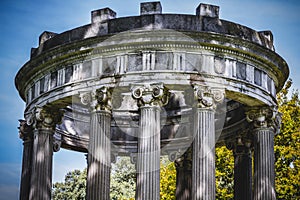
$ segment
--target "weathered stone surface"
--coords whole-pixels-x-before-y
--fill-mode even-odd
[[[39,38],[39,45],[42,45],[43,43],[57,35],[57,33],[49,32],[50,31],[46,31],[42,33]]]
[[[87,193],[87,200],[106,200],[110,199],[110,181],[111,159],[111,130],[110,126],[111,122],[111,88],[103,87],[95,91],[95,96],[90,98],[86,98],[86,95],[82,96],[82,103],[91,105],[92,112],[90,122],[90,138],[88,148],[88,162],[87,181],[87,185],[86,189]]]
[[[148,2],[141,5],[141,15],[117,18],[115,12],[108,8],[92,11],[92,23],[58,34],[46,32],[41,35],[39,47],[32,49],[30,60],[21,68],[16,77],[15,82],[20,95],[26,102],[25,115],[35,114],[36,108],[56,108],[65,110],[62,124],[58,125],[59,121],[44,112],[36,117],[37,121],[27,120],[35,129],[35,135],[32,154],[32,174],[30,188],[26,185],[30,174],[27,170],[30,162],[23,162],[24,176],[20,193],[26,197],[31,189],[32,198],[50,199],[53,137],[59,138],[58,147],[88,153],[88,180],[87,193],[89,199],[108,199],[111,155],[101,156],[97,150],[108,152],[114,155],[131,155],[133,161],[137,163],[138,172],[137,199],[159,199],[159,155],[169,155],[170,159],[174,160],[193,144],[193,154],[181,168],[177,166],[179,176],[178,180],[177,197],[183,199],[215,199],[214,162],[214,144],[221,145],[228,140],[235,138],[237,134],[253,125],[262,127],[254,130],[255,172],[255,193],[260,193],[266,198],[273,198],[272,134],[277,128],[268,121],[244,111],[246,107],[276,107],[276,92],[282,88],[289,74],[289,70],[285,61],[274,52],[272,32],[266,31],[258,32],[248,27],[220,19],[218,6],[202,4],[197,8],[196,15],[172,14],[162,14],[160,2]],[[236,191],[236,198],[246,199],[250,197],[249,191],[251,175],[249,171],[251,159],[246,154],[240,155],[240,147],[236,152]],[[24,160],[30,159],[30,143],[24,143]],[[46,158],[37,164],[37,151]],[[242,184],[239,179],[246,174],[247,184]],[[262,189],[262,182],[267,179],[272,182]],[[260,111],[259,114],[267,114],[270,118],[270,112]],[[224,98],[224,102],[219,106],[215,105]],[[41,190],[37,192],[37,184],[41,185]],[[41,146],[41,140],[46,141],[46,145]],[[266,164],[261,161],[270,158]],[[248,124],[247,119],[255,123]],[[179,175],[186,172],[187,176]],[[187,183],[183,188],[183,182]]]
[[[21,179],[19,200],[25,200],[29,199],[30,186],[32,166],[33,136],[33,131],[31,126],[27,125],[26,120],[19,120],[20,124],[19,130],[19,135],[20,137],[23,141],[23,154]]]
[[[115,12],[109,8],[102,8],[104,9],[95,10],[91,12],[91,19],[92,23],[94,23],[103,22],[107,20],[114,19],[116,16],[116,12]]]
[[[254,140],[255,144],[254,149],[255,147],[254,154],[254,183],[253,200],[262,200],[266,199],[271,200],[276,200],[275,183],[275,169],[274,164],[275,166],[274,149],[274,132],[270,129],[258,129],[254,131]]]
[[[236,144],[234,150],[234,199],[252,200],[252,157],[251,150],[249,146],[244,144]]]
[[[55,127],[61,120],[62,114],[59,110],[52,108],[47,107],[43,108],[36,107],[33,111],[28,117],[27,122],[28,125],[32,125],[33,129],[33,143],[31,168],[30,187],[29,199],[42,199],[49,200],[51,199],[52,181],[52,177],[53,143],[53,136],[55,131]]]
[[[201,199],[206,200],[215,200],[215,141],[214,118],[214,112],[215,111],[203,108],[197,108],[195,115],[195,136],[193,144],[193,158],[192,181],[192,199],[195,200]]]
[[[253,132],[252,133],[254,137],[253,141],[254,145],[254,180],[253,199],[258,200],[268,199],[272,200],[276,200],[275,183],[275,165],[274,142],[274,137],[275,133],[279,129],[280,119],[278,114],[276,110],[270,108],[262,107],[250,109],[247,113],[247,117],[248,121],[252,123]]]
[[[163,105],[167,104],[168,100],[168,93],[162,84],[157,84],[149,84],[139,85],[133,86],[132,90],[132,94],[133,98],[137,99],[137,103],[140,108],[140,119],[138,141],[137,162],[136,160],[137,172],[136,195],[136,200],[151,199],[156,200],[160,199],[160,137],[160,110]]]
[[[217,90],[215,91],[205,86],[199,85],[195,85],[194,90],[195,98],[197,102],[195,110],[194,123],[194,130],[193,153],[192,182],[192,199],[195,200],[201,199],[206,200],[215,200],[215,145],[216,144],[215,137],[215,114],[216,104],[221,102],[224,98],[222,91]]]
[[[246,75],[247,77],[246,72],[246,65],[245,63],[237,62],[236,66],[237,68],[236,72],[236,76],[237,78],[242,80],[246,80]]]
[[[193,185],[192,178],[192,160],[193,154],[192,147],[190,147],[180,158],[175,161],[176,171],[176,200],[182,200],[191,199],[192,197],[192,183]]]
[[[86,190],[87,192],[87,200],[106,200],[110,199],[110,178],[111,162],[111,158],[110,126],[111,114],[106,111],[97,111],[92,114],[91,121],[91,127],[90,140],[88,150],[88,163],[87,186]]]
[[[157,2],[145,2],[140,4],[140,13],[141,15],[154,14],[161,14],[162,12],[162,7],[159,1]]]
[[[196,11],[196,15],[200,16],[204,16],[214,18],[219,18],[219,6],[212,5],[206,4],[201,3],[197,8]]]

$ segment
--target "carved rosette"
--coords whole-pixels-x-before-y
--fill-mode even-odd
[[[256,128],[273,128],[276,134],[280,130],[281,118],[281,113],[278,112],[276,108],[266,107],[256,107],[258,108],[253,108],[249,109],[246,113],[247,119],[248,122],[252,123],[252,125]]]
[[[166,88],[162,83],[158,83],[160,84],[148,84],[138,85],[134,85],[131,90],[132,90],[132,94],[133,98],[138,100],[138,105],[139,107],[144,106],[154,106],[161,107],[167,104],[169,99],[169,92]]]
[[[224,90],[220,89],[212,88],[208,86],[200,85],[193,85],[194,91],[194,97],[197,102],[196,105],[198,108],[202,108],[215,109],[217,104],[222,102],[224,98]]]
[[[80,100],[83,105],[88,106],[91,104],[92,100],[92,96],[91,92],[83,92],[79,94]]]
[[[50,107],[50,106],[46,107],[35,107],[27,116],[27,125],[31,126],[35,129],[51,129],[54,131],[57,124],[60,124],[62,119],[63,113],[60,109]]]
[[[31,140],[33,135],[32,132],[32,126],[28,125],[26,122],[26,120],[21,120],[20,118],[19,123],[20,121],[20,126],[18,127],[19,131],[19,137],[24,141]]]
[[[180,155],[181,154],[177,151],[172,151],[168,152],[168,157],[169,161],[174,162]]]

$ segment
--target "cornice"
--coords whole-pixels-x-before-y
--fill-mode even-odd
[[[276,88],[281,88],[289,73],[287,65],[283,59],[274,52],[251,42],[223,35],[203,33],[193,33],[189,32],[184,34],[190,35],[194,37],[201,38],[200,36],[205,36],[211,39],[214,39],[218,38],[224,40],[235,41],[232,43],[228,43],[224,45],[220,44],[213,44],[206,42],[180,41],[160,41],[140,42],[136,42],[113,45],[109,45],[101,47],[96,47],[95,43],[104,41],[104,37],[96,38],[90,38],[85,41],[80,41],[76,43],[62,46],[60,50],[56,48],[48,51],[31,60],[23,66],[16,76],[15,82],[16,86],[19,91],[22,98],[25,99],[24,91],[29,83],[35,80],[34,78],[52,69],[57,67],[82,61],[90,56],[110,54],[119,52],[120,53],[128,53],[132,51],[145,50],[145,49],[152,50],[163,50],[195,51],[201,53],[205,53],[202,51],[212,52],[215,54],[220,54],[223,56],[233,56],[239,59],[255,63],[270,75],[275,82]],[[238,43],[234,39],[240,40],[243,45],[241,48],[232,47],[229,45],[235,45]],[[252,53],[251,49],[259,51],[259,55]],[[279,65],[273,62],[273,57],[277,58]],[[85,46],[82,50],[78,49],[76,50],[80,45]],[[243,50],[242,47],[247,48],[247,50]],[[87,46],[92,44],[95,45],[89,47]],[[29,80],[28,77],[32,77]]]

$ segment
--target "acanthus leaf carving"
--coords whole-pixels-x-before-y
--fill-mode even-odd
[[[249,108],[247,112],[246,113],[247,121],[251,123],[252,123],[255,128],[273,128],[277,134],[280,129],[281,117],[281,113],[279,113],[275,107],[256,107],[254,108]]]
[[[33,134],[32,133],[32,126],[27,124],[26,120],[24,120],[20,119],[19,122],[20,122],[20,126],[18,127],[19,131],[19,137],[24,141],[32,139]]]
[[[48,106],[41,107],[35,106],[30,112],[26,114],[27,116],[27,120],[26,121],[27,125],[31,126],[36,129],[52,129],[54,130],[56,125],[61,123],[63,114],[63,111],[59,109],[54,107]]]
[[[167,105],[170,96],[169,92],[165,86],[161,83],[156,83],[150,84],[144,83],[146,84],[138,85],[133,85],[131,89],[133,98],[138,100],[138,106],[156,106],[161,107]]]
[[[225,94],[223,89],[216,88],[212,88],[208,86],[195,84],[193,85],[194,91],[194,95],[195,99],[197,102],[197,107],[200,108],[210,108],[214,109],[216,108],[216,104],[222,102],[224,99]]]
[[[112,89],[113,88],[104,86],[96,90],[95,98],[97,102],[96,106],[96,110],[100,110],[111,111],[112,109]]]
[[[97,89],[93,91],[80,92],[79,95],[80,100],[83,105],[88,106],[89,106],[91,110],[97,111],[103,110],[107,111],[111,111],[112,107],[112,87],[105,86],[101,86],[103,87]]]

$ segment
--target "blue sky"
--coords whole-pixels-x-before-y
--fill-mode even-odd
[[[59,33],[82,25],[90,23],[90,11],[101,8],[108,7],[116,11],[118,17],[134,15],[139,15],[139,3],[145,1],[130,0],[126,1],[122,0],[62,0],[41,1],[35,0],[1,0],[0,5],[0,66],[1,70],[0,77],[0,131],[0,200],[9,199],[17,199],[19,186],[22,155],[22,142],[18,137],[18,119],[23,118],[24,103],[19,97],[14,85],[14,79],[15,75],[22,65],[28,61],[31,47],[36,47],[38,44],[38,37],[45,30]],[[275,1],[263,1],[255,0],[251,1],[231,0],[225,0],[221,1],[213,0],[200,1],[196,0],[162,0],[163,13],[179,13],[194,14],[196,8],[200,2],[214,4],[220,6],[220,18],[242,24],[259,31],[264,30],[271,30],[274,36],[276,52],[280,54],[287,62],[290,66],[291,76],[294,82],[294,88],[300,88],[300,67],[299,69],[300,58],[299,54],[300,50],[300,1],[295,0]],[[61,181],[67,171],[78,168],[81,169],[86,165],[84,154],[73,153],[66,150],[62,150],[54,155],[54,181]]]

